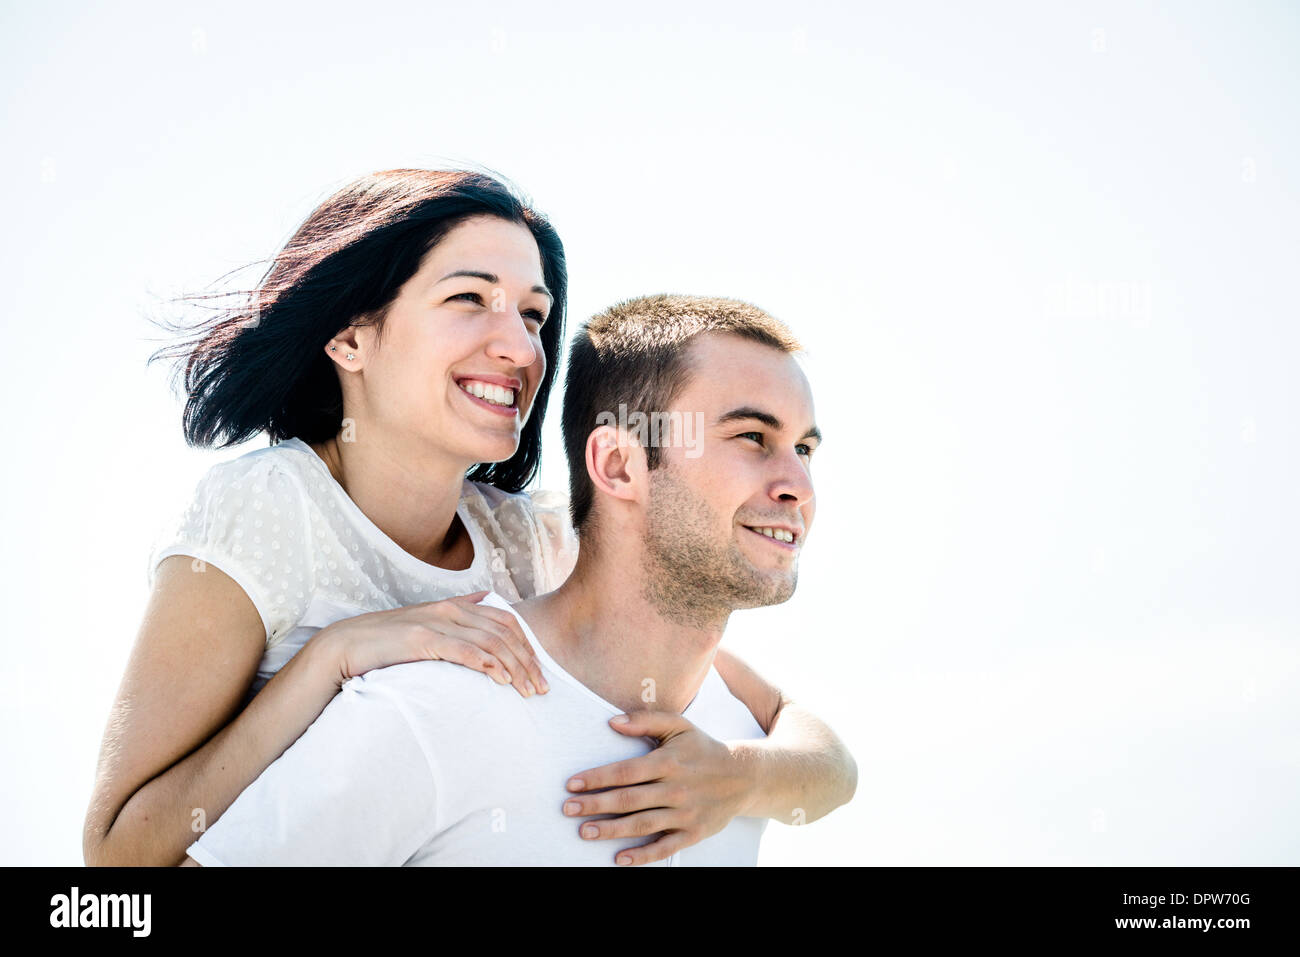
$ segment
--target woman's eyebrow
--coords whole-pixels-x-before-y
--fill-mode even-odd
[[[494,274],[470,270],[457,270],[446,275],[436,282],[435,285],[452,278],[461,277],[467,277],[480,279],[495,285],[499,284],[499,277]],[[545,295],[553,301],[554,297],[545,286],[535,285],[531,291]]]

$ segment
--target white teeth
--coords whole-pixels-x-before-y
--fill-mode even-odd
[[[507,406],[513,406],[515,399],[515,390],[475,380],[465,380],[460,383],[460,387],[468,393],[496,405]]]
[[[784,529],[776,529],[769,527],[754,527],[753,530],[768,537],[783,541],[789,543],[793,543],[794,539],[793,533]]]

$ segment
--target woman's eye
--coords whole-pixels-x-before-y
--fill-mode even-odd
[[[477,292],[467,292],[451,296],[450,300],[466,299],[482,305],[482,297]]]
[[[532,318],[538,323],[539,327],[545,324],[547,316],[538,310],[530,310],[524,313],[525,317]]]

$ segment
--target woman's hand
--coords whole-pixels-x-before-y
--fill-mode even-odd
[[[515,616],[499,608],[475,604],[489,593],[482,590],[473,594],[354,616],[328,625],[310,639],[319,654],[328,655],[337,665],[337,684],[376,668],[418,660],[445,660],[482,672],[500,684],[511,684],[525,697],[549,691],[536,657]]]
[[[595,840],[664,834],[655,841],[617,853],[616,864],[635,865],[659,861],[722,830],[735,817],[746,813],[754,784],[748,764],[736,759],[731,749],[676,713],[644,710],[611,718],[610,726],[624,735],[656,737],[661,745],[648,754],[575,774],[568,782],[569,795],[562,810],[571,817],[613,813],[620,817],[582,823],[578,831],[584,839]],[[584,793],[606,788],[602,793]]]

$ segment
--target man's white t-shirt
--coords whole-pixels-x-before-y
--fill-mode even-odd
[[[551,691],[525,699],[474,670],[442,661],[419,661],[377,669],[349,680],[306,732],[250,785],[187,852],[200,865],[268,866],[613,865],[618,850],[646,843],[649,837],[584,841],[578,828],[592,818],[563,815],[567,780],[577,772],[650,752],[653,740],[619,735],[607,723],[619,710],[567,673],[551,658],[526,623],[501,596],[491,592],[481,603],[512,611],[536,654]],[[713,668],[682,716],[718,740],[763,738],[761,728]],[[737,817],[723,830],[659,863],[667,865],[754,866],[765,819]]]

